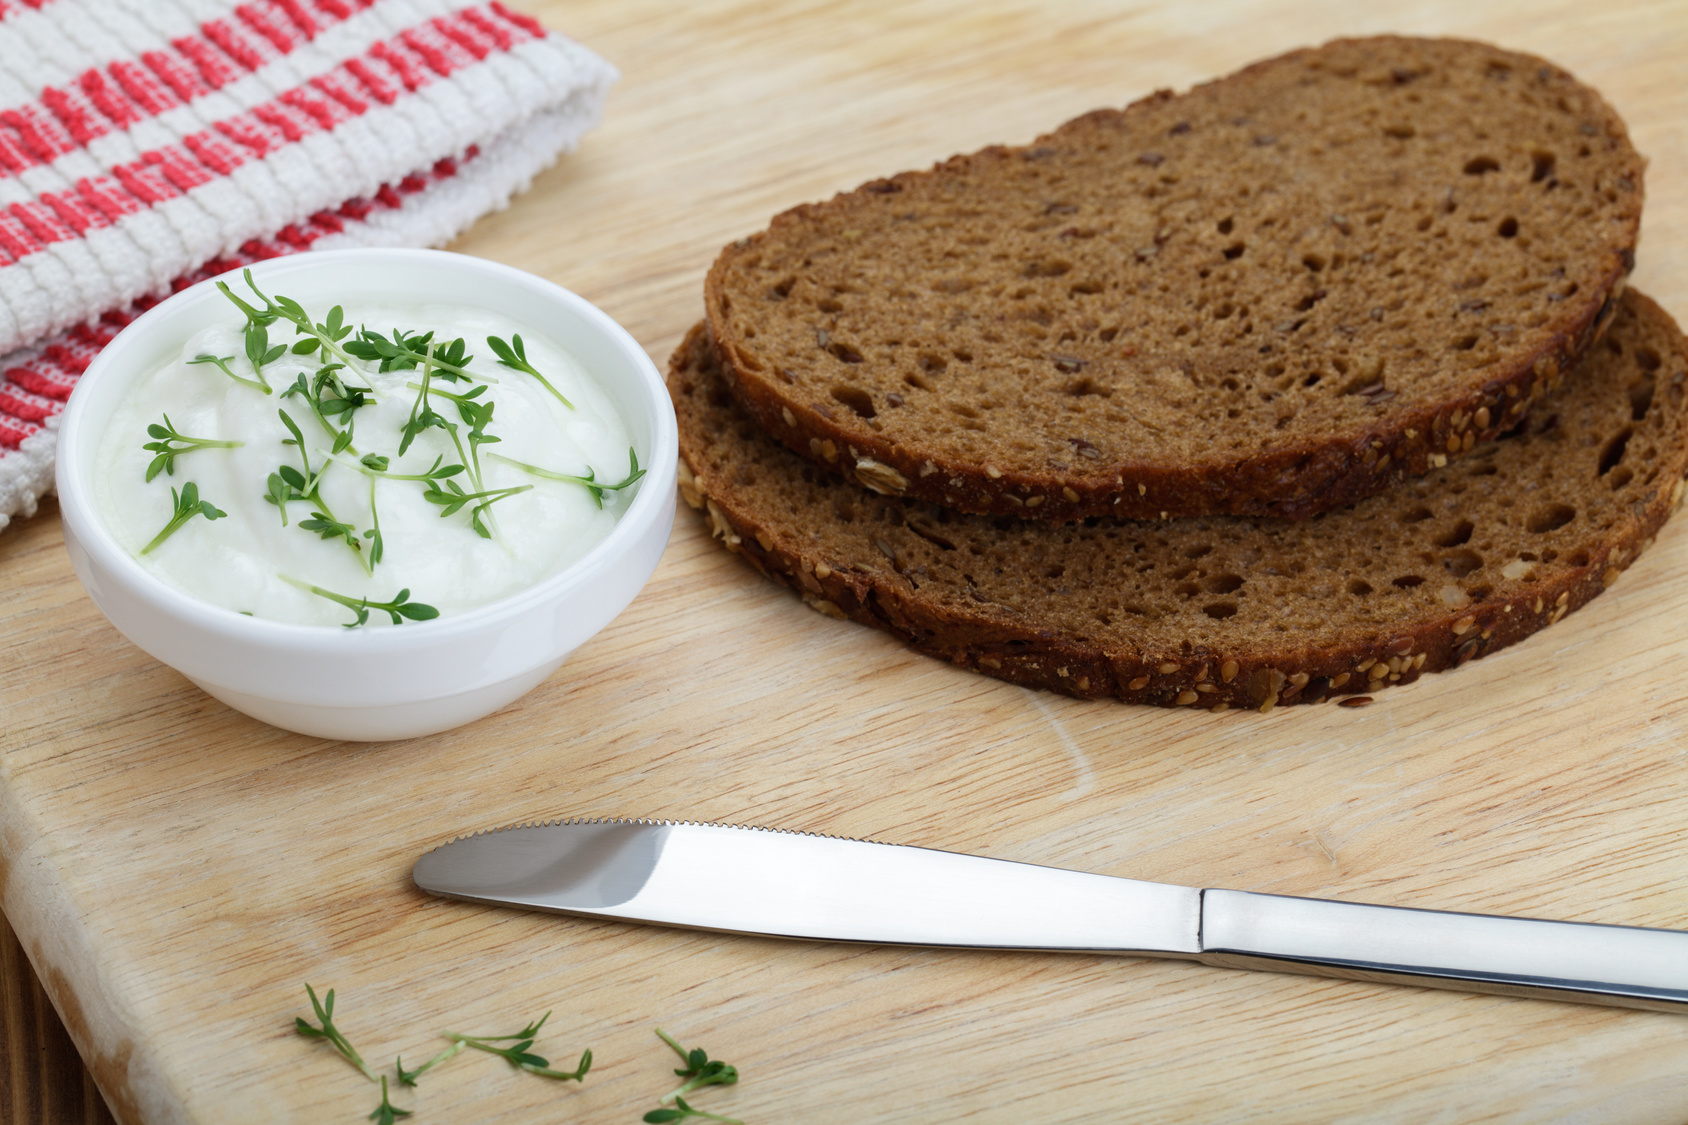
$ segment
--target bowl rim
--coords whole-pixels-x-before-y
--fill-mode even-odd
[[[258,281],[329,268],[346,259],[384,258],[488,275],[537,291],[564,306],[628,357],[650,414],[652,440],[645,474],[632,503],[603,540],[562,570],[494,602],[432,620],[372,629],[293,623],[249,616],[191,597],[153,574],[117,542],[103,521],[80,463],[79,444],[101,436],[87,434],[89,405],[100,385],[113,379],[128,345],[200,300],[233,270],[207,278],[164,299],[124,327],[96,356],[79,379],[60,418],[55,480],[62,512],[82,549],[128,588],[182,623],[231,639],[294,652],[352,645],[377,653],[412,647],[425,633],[430,645],[499,627],[557,601],[593,579],[639,543],[653,521],[661,519],[674,489],[678,456],[677,422],[657,365],[626,329],[591,302],[547,278],[489,259],[442,250],[407,248],[351,248],[307,252],[248,265]]]

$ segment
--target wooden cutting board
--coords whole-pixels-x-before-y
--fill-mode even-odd
[[[816,615],[724,553],[684,511],[662,567],[636,603],[539,690],[491,719],[436,737],[383,745],[330,744],[266,728],[217,704],[115,634],[75,583],[52,508],[0,536],[0,867],[4,909],[119,1121],[362,1120],[379,1092],[324,1048],[292,1033],[309,983],[337,989],[339,1025],[373,1063],[416,1062],[443,1045],[440,1028],[502,1033],[551,1010],[538,1051],[568,1064],[589,1046],[597,1061],[584,1086],[547,1082],[484,1055],[456,1059],[394,1099],[420,1122],[634,1121],[677,1081],[654,1026],[740,1066],[741,1084],[698,1094],[697,1106],[752,1122],[932,1121],[1688,1120],[1688,1018],[1120,959],[789,944],[506,912],[423,898],[407,880],[415,856],[455,834],[526,819],[613,814],[744,822],[904,842],[1168,882],[1625,924],[1688,927],[1688,586],[1688,522],[1679,518],[1604,597],[1528,643],[1350,709],[1327,706],[1215,715],[1077,702],[989,681],[910,654],[884,635]],[[1081,111],[1215,76],[1258,57],[1341,34],[1391,30],[1488,38],[1552,57],[1607,93],[1652,161],[1637,286],[1688,315],[1688,9],[1635,2],[1215,3],[553,3],[520,4],[622,67],[605,126],[504,213],[481,222],[456,248],[536,271],[598,301],[662,361],[700,311],[700,280],[716,248],[789,205],[995,141],[1023,141]]]

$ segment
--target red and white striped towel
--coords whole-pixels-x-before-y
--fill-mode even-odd
[[[52,483],[56,418],[83,368],[124,323],[163,297],[199,279],[257,260],[314,248],[439,244],[500,206],[597,122],[616,70],[587,49],[490,0],[0,0],[0,529],[15,515],[29,515]]]

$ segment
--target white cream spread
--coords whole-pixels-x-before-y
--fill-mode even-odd
[[[500,440],[479,446],[480,492],[531,487],[495,501],[482,517],[493,538],[482,538],[470,524],[475,501],[448,515],[423,495],[431,487],[476,492],[468,470],[432,484],[391,478],[470,461],[467,424],[453,401],[430,392],[431,409],[457,427],[463,453],[443,428],[427,428],[398,456],[403,430],[417,404],[421,369],[378,372],[374,362],[360,361],[338,375],[348,387],[369,387],[374,401],[355,410],[352,447],[334,455],[333,436],[301,395],[282,395],[301,373],[310,381],[324,364],[322,356],[287,353],[260,367],[268,395],[196,356],[232,357],[227,369],[244,380],[258,377],[246,355],[244,315],[230,303],[228,319],[184,341],[180,354],[137,379],[103,434],[95,483],[97,504],[112,535],[157,577],[195,598],[241,613],[287,622],[340,626],[354,621],[354,611],[301,587],[314,586],[369,603],[390,602],[401,590],[445,616],[496,601],[561,571],[606,537],[639,486],[604,493],[601,510],[584,485],[539,476],[510,462],[614,485],[629,476],[630,433],[608,396],[574,358],[540,331],[490,312],[447,305],[398,307],[347,303],[345,323],[390,335],[394,328],[432,332],[440,345],[463,337],[474,383],[429,378],[430,390],[459,395],[488,382],[477,401],[497,404],[483,432]],[[299,526],[319,509],[295,498],[282,509],[265,498],[282,465],[303,472],[303,461],[277,411],[284,409],[301,430],[312,471],[330,465],[317,479],[320,497],[336,521],[353,527],[359,548]],[[143,448],[166,415],[173,430],[186,437],[243,443],[235,448],[207,447],[179,453],[170,472],[144,479],[157,453]],[[152,550],[142,553],[176,513],[171,493],[188,482],[226,518],[191,517]],[[500,364],[486,338],[519,335],[528,361],[573,407],[566,406],[534,376]],[[272,348],[301,339],[284,319],[267,327]],[[379,518],[381,561],[368,565],[375,542],[368,536]],[[364,457],[387,457],[386,476],[374,475]],[[389,614],[371,608],[368,623],[387,625]],[[324,321],[328,309],[306,306],[314,321]],[[345,429],[344,415],[327,417],[331,427]]]

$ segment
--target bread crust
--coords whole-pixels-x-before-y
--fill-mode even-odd
[[[714,536],[767,578],[791,588],[818,612],[885,630],[922,653],[1005,680],[1084,698],[1110,697],[1148,705],[1255,709],[1365,694],[1463,664],[1520,640],[1587,604],[1634,562],[1681,500],[1688,463],[1688,344],[1667,314],[1644,296],[1626,296],[1623,344],[1636,358],[1620,361],[1602,347],[1588,361],[1606,368],[1579,377],[1605,380],[1621,421],[1636,401],[1634,370],[1618,370],[1621,363],[1655,364],[1659,373],[1645,382],[1653,476],[1644,484],[1626,477],[1605,515],[1611,526],[1539,541],[1559,543],[1567,557],[1505,577],[1497,558],[1475,574],[1478,596],[1458,605],[1420,605],[1400,619],[1360,624],[1310,645],[1287,635],[1274,643],[1231,638],[1220,628],[1191,644],[1147,639],[1118,628],[1083,637],[1045,608],[1004,604],[968,585],[964,599],[925,576],[911,577],[890,531],[855,530],[871,505],[897,505],[906,524],[917,506],[909,500],[877,500],[846,481],[813,481],[776,503],[745,481],[780,472],[802,475],[802,464],[758,434],[718,384],[723,375],[704,324],[694,328],[670,362],[669,385],[681,420],[681,496],[704,515]],[[1174,543],[1252,535],[1269,548],[1273,521],[1213,521],[1156,522]],[[1603,447],[1593,489],[1609,489],[1623,470],[1626,442],[1642,442],[1641,414]],[[991,520],[959,516],[944,532],[971,549],[992,540]],[[1428,510],[1467,480],[1456,466],[1418,485]],[[1031,521],[1011,521],[1001,537],[1018,543],[1062,533]],[[1321,524],[1331,537],[1365,533],[1366,526],[1344,530],[1360,508],[1333,513]],[[1542,427],[1576,406],[1566,396],[1590,391],[1576,384],[1547,402]],[[859,517],[847,533],[827,520],[827,503],[856,508]],[[1592,521],[1601,497],[1584,498],[1562,482],[1560,499],[1575,499]],[[1565,435],[1566,449],[1585,449],[1596,434]],[[1413,506],[1406,499],[1375,497],[1366,504]],[[1487,460],[1506,458],[1516,443],[1502,443]],[[1083,581],[1108,581],[1100,572]]]
[[[733,392],[762,428],[797,453],[875,491],[931,501],[961,511],[1064,522],[1095,516],[1141,519],[1209,514],[1264,515],[1303,520],[1435,469],[1510,430],[1604,332],[1633,263],[1642,197],[1643,161],[1630,146],[1623,123],[1599,95],[1543,60],[1479,44],[1386,37],[1340,41],[1261,62],[1180,96],[1161,91],[1123,109],[1088,113],[1028,146],[994,148],[867,184],[824,203],[802,205],[775,217],[770,228],[723,249],[705,281],[706,315]],[[1361,417],[1281,441],[1270,435],[1233,452],[1204,451],[1198,459],[1162,455],[1135,438],[1077,439],[1080,455],[1061,463],[1045,448],[1011,465],[995,452],[963,455],[952,441],[894,427],[897,410],[884,406],[895,370],[876,382],[862,378],[870,363],[842,364],[820,338],[849,329],[849,309],[814,330],[818,344],[799,366],[764,345],[768,332],[754,334],[756,317],[797,316],[784,308],[741,314],[765,256],[789,258],[836,235],[884,224],[891,209],[941,194],[946,184],[982,178],[1091,136],[1140,133],[1147,125],[1247,90],[1252,82],[1316,62],[1431,54],[1440,51],[1468,67],[1484,61],[1538,76],[1545,88],[1574,91],[1582,133],[1609,146],[1598,247],[1569,271],[1571,295],[1552,302],[1533,327],[1489,323],[1487,331],[1505,333],[1492,360],[1425,400],[1391,390]],[[1229,364],[1244,380],[1281,361],[1210,348],[1205,353],[1166,352],[1163,364]],[[825,397],[823,388],[837,379],[854,380],[873,418]],[[1491,272],[1509,269],[1515,247],[1502,238]],[[1072,358],[1071,369],[1088,371],[1103,358]],[[1043,381],[1059,381],[1067,368],[1058,357]],[[863,259],[859,270],[872,277],[877,262]],[[1137,306],[1125,301],[1119,319],[1128,320]],[[1193,424],[1224,429],[1208,417]]]

